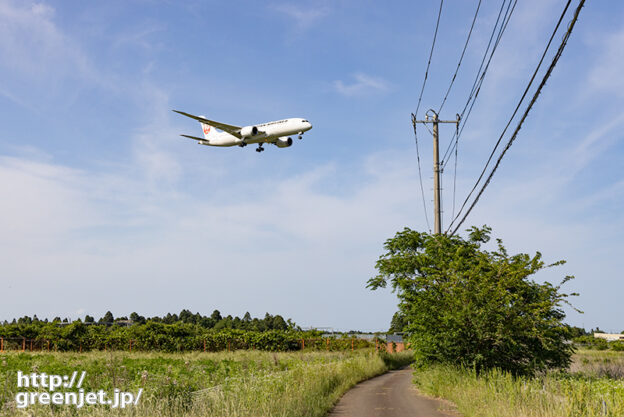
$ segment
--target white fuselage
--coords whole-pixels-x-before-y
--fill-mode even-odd
[[[245,144],[264,143],[274,143],[280,138],[286,138],[292,135],[299,135],[311,129],[312,125],[307,120],[300,118],[291,118],[250,126],[250,128],[257,128],[257,132],[255,135],[250,131],[248,135],[239,138],[226,132],[220,132],[209,139],[210,145],[225,146],[231,146],[240,145],[244,142]]]

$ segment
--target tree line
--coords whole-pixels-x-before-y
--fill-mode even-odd
[[[253,349],[273,351],[287,351],[305,349],[344,350],[371,347],[384,342],[367,341],[346,336],[327,338],[318,330],[304,331],[290,319],[284,320],[282,316],[266,314],[263,319],[253,318],[248,312],[242,318],[229,316],[223,317],[217,309],[209,317],[183,309],[179,314],[168,314],[162,317],[146,318],[134,313],[127,317],[115,318],[110,311],[98,320],[87,315],[84,320],[55,319],[51,321],[26,316],[0,325],[0,336],[3,350],[31,350],[76,351],[105,350],[127,350],[177,352],[186,351],[216,351],[246,349]]]
[[[83,320],[79,319],[74,322],[82,322],[87,325],[102,325],[106,326],[117,325],[121,326],[134,325],[143,325],[149,322],[155,323],[170,324],[180,323],[197,325],[202,328],[215,330],[234,329],[262,332],[270,330],[301,330],[290,318],[286,320],[280,315],[273,316],[267,312],[263,319],[251,317],[250,313],[246,312],[242,318],[229,316],[223,317],[217,309],[209,316],[202,315],[198,312],[194,314],[188,309],[184,309],[178,314],[168,313],[162,317],[156,316],[147,318],[134,312],[127,316],[115,317],[111,311],[107,311],[102,317],[97,320],[92,316],[86,315]],[[46,318],[41,321],[36,314],[32,317],[26,316],[10,321],[5,320],[2,327],[7,327],[23,325],[52,323],[61,326],[67,325],[75,321],[65,318],[56,317],[50,321]]]

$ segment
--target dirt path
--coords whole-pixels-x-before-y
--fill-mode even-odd
[[[441,401],[427,398],[418,394],[412,383],[412,369],[408,368],[396,371],[392,371],[359,384],[345,394],[327,417],[404,417],[408,416],[419,417],[440,417],[459,416],[459,414],[448,411],[450,407]]]

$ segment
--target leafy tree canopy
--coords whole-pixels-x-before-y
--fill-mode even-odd
[[[394,333],[403,332],[403,330],[406,326],[407,325],[407,321],[405,316],[402,312],[398,311],[393,316],[389,330],[390,333]]]
[[[215,309],[212,314],[211,317],[215,322],[222,320],[222,318],[221,313],[217,310]]]
[[[103,317],[98,321],[101,323],[111,323],[114,321],[114,317],[112,313],[113,312],[107,311]]]
[[[376,265],[379,274],[368,281],[368,288],[375,290],[390,285],[399,298],[399,312],[407,323],[403,328],[415,351],[417,363],[424,365],[437,362],[459,364],[472,367],[478,372],[484,369],[499,368],[518,374],[532,374],[539,370],[568,366],[574,348],[568,343],[570,328],[561,321],[566,317],[561,308],[571,294],[560,293],[560,286],[573,277],[567,275],[557,287],[549,283],[539,284],[529,278],[543,268],[561,265],[565,260],[546,266],[539,251],[533,257],[526,254],[509,255],[501,241],[497,239],[497,250],[490,252],[480,247],[490,239],[491,228],[470,228],[467,240],[457,236],[422,233],[406,228],[384,243],[386,253],[380,257]]]

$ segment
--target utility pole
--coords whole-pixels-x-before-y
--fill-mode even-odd
[[[457,128],[460,118],[458,114],[455,121],[447,121],[439,120],[438,114],[434,110],[430,109],[427,113],[424,120],[416,120],[416,115],[412,114],[412,122],[415,130],[416,128],[416,123],[420,123],[424,124],[429,123],[433,123],[433,160],[434,182],[434,234],[441,234],[441,200],[440,177],[439,148],[439,134],[438,123],[455,123]],[[433,113],[431,120],[428,114],[429,112]]]

